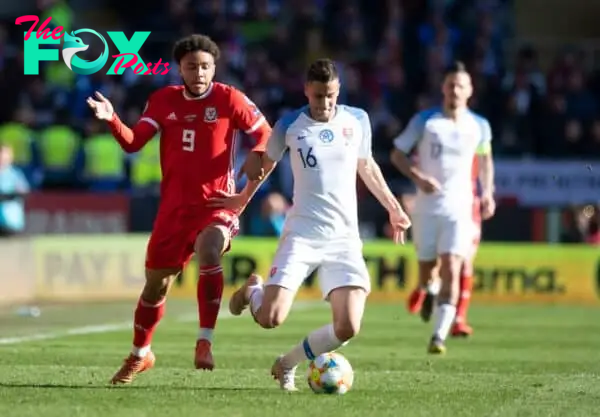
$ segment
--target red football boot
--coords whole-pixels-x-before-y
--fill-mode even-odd
[[[412,291],[408,299],[407,304],[407,309],[410,314],[414,314],[419,313],[421,309],[426,295],[426,290],[420,288],[416,288],[416,289]]]

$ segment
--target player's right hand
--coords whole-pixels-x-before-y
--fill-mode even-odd
[[[389,211],[389,219],[393,232],[393,240],[395,244],[399,243],[404,244],[405,242],[405,233],[411,226],[411,222],[409,217],[405,211],[400,207],[394,209]]]
[[[216,193],[219,196],[212,197],[208,199],[207,207],[227,209],[234,212],[239,215],[243,212],[249,201],[248,197],[243,193],[235,193],[231,194],[221,190],[217,190]]]
[[[422,191],[427,194],[431,194],[437,192],[441,190],[441,186],[439,182],[435,178],[431,177],[422,177],[424,178],[419,178],[416,182],[417,187]]]
[[[114,113],[114,109],[110,101],[101,94],[100,92],[96,91],[95,93],[97,100],[93,99],[92,97],[88,97],[86,101],[88,105],[92,110],[96,118],[100,120],[108,120],[112,119]]]

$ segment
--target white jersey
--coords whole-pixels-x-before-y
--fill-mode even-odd
[[[414,210],[424,214],[436,214],[454,217],[464,214],[470,216],[473,202],[472,170],[475,154],[488,154],[491,150],[491,131],[489,123],[486,119],[470,111],[466,111],[455,121],[445,116],[441,108],[436,108],[417,113],[410,121],[407,127],[394,141],[394,146],[408,155],[413,149],[417,151],[419,169],[426,175],[437,179],[442,188],[440,192],[428,194],[418,190]]]
[[[328,122],[317,122],[309,116],[308,106],[284,115],[275,125],[266,150],[268,157],[275,161],[279,161],[287,149],[290,153],[291,165],[294,181],[293,204],[287,215],[283,233],[313,240],[359,238],[357,207],[357,164],[359,159],[367,159],[371,157],[371,125],[367,114],[363,109],[338,104],[334,117]]]

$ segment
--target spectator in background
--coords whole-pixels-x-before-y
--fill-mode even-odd
[[[504,98],[505,108],[503,112],[505,116],[502,125],[502,132],[500,138],[500,144],[502,151],[505,155],[518,155],[531,152],[533,141],[533,131],[531,121],[537,114],[539,107],[540,96],[535,86],[531,84],[530,80],[525,73],[519,72],[514,75],[512,83],[505,84]]]
[[[63,190],[76,189],[81,186],[81,173],[83,162],[83,155],[81,147],[80,137],[67,121],[68,116],[64,114],[58,116],[59,123],[48,127],[38,132],[36,142],[43,175],[42,187],[45,189]]]
[[[581,71],[582,63],[582,58],[581,54],[573,50],[567,50],[558,56],[548,74],[547,79],[548,90],[553,93],[566,91],[567,81],[574,72]]]
[[[29,192],[29,185],[25,177],[21,171],[13,165],[13,151],[11,147],[4,143],[0,143],[0,237],[6,237],[18,234],[24,231],[25,225],[25,214],[23,197]]]
[[[126,186],[126,168],[127,158],[117,141],[114,139],[112,134],[107,132],[107,128],[105,124],[97,120],[89,120],[87,127],[87,135],[83,142],[83,158],[84,162],[83,177],[88,188],[97,192],[114,192]]]
[[[588,123],[597,113],[598,107],[595,99],[592,93],[587,89],[586,80],[583,72],[578,70],[572,72],[567,79],[566,90],[566,110],[568,116]]]
[[[401,65],[389,66],[384,85],[382,87],[383,98],[387,107],[397,118],[405,123],[409,120],[412,110],[411,102],[412,102],[411,92],[407,89],[404,70]]]
[[[52,17],[52,24],[58,26],[62,26],[66,32],[70,32],[72,30],[73,12],[68,4],[69,2],[65,0],[37,0],[37,6],[41,15],[40,21],[43,21],[49,17]]]
[[[0,124],[0,142],[12,148],[14,161],[13,162],[25,175],[32,187],[36,187],[41,183],[43,176],[43,172],[41,166],[35,132],[31,127],[34,124],[35,114],[30,108],[17,108],[14,112],[13,121],[6,123]]]
[[[49,126],[55,122],[54,112],[56,109],[55,102],[55,98],[52,94],[51,90],[42,78],[35,76],[21,93],[19,100],[20,107],[30,108],[34,111],[36,116],[33,126],[36,128],[43,128]]]
[[[278,237],[282,233],[287,210],[289,206],[285,198],[280,193],[271,193],[264,198],[261,204],[260,214],[251,218],[249,226],[249,231],[251,235],[260,236]]]
[[[572,119],[567,121],[565,128],[562,148],[564,157],[575,157],[582,154],[585,150],[584,133],[582,122],[576,119]]]
[[[361,87],[362,85],[360,73],[355,67],[347,66],[345,73],[345,83],[342,88],[345,94],[345,104],[356,107],[365,108],[369,106],[369,98]]]
[[[332,56],[341,69],[342,87],[340,102],[366,108],[373,126],[373,153],[397,195],[409,192],[412,183],[388,165],[390,141],[414,112],[440,104],[439,79],[446,62],[454,58],[470,62],[476,92],[471,103],[474,110],[491,120],[497,158],[583,158],[600,154],[600,69],[594,75],[593,91],[582,62],[594,61],[591,51],[564,50],[550,68],[542,68],[548,57],[531,47],[521,48],[514,56],[506,55],[514,21],[513,2],[501,0],[337,1],[331,0],[162,0],[155,2],[111,0],[110,13],[89,16],[91,26],[98,30],[153,31],[139,52],[148,63],[169,57],[172,40],[195,30],[217,38],[223,54],[216,79],[240,87],[263,111],[268,120],[277,120],[287,109],[303,106],[305,99],[301,83],[305,63],[316,57]],[[142,76],[128,70],[121,76],[107,75],[105,70],[91,75],[76,75],[60,61],[42,63],[40,76],[23,75],[22,30],[11,20],[0,25],[0,141],[12,146],[16,165],[23,170],[33,188],[61,190],[133,190],[156,194],[156,179],[160,176],[154,148],[124,161],[113,156],[107,142],[88,139],[106,132],[87,130],[90,114],[84,99],[97,90],[112,97],[118,111],[136,121],[149,93],[164,85],[181,83],[176,69],[164,75]],[[293,184],[288,155],[262,188],[246,218],[259,230],[274,230],[269,218],[262,215],[261,199],[280,194],[289,200]],[[71,30],[80,5],[66,0],[37,0],[38,11],[30,14],[53,16],[53,22]],[[251,144],[242,135],[234,159],[241,162]],[[360,202],[364,220],[370,221],[369,192]],[[92,47],[81,55],[93,59],[100,53]],[[383,231],[386,217],[375,229]]]
[[[502,86],[504,90],[509,91],[513,89],[518,75],[526,77],[528,84],[540,95],[546,95],[546,78],[540,68],[538,55],[534,48],[528,47],[523,47],[518,53],[516,59],[514,70],[508,71],[505,75],[502,81]]]
[[[441,48],[452,54],[451,50],[460,39],[460,31],[456,28],[454,26],[448,25],[444,14],[444,9],[441,7],[435,7],[430,13],[426,22],[422,23],[418,30],[419,41],[426,47],[434,46],[437,48]],[[451,59],[451,56],[446,56],[447,59]]]
[[[565,129],[567,121],[566,112],[566,102],[564,96],[557,94],[552,94],[546,101],[541,117],[537,126],[537,134],[535,154],[551,157],[558,157],[562,155],[563,133]]]

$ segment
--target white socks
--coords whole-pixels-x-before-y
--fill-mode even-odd
[[[248,291],[250,304],[250,309],[254,317],[261,306],[263,298],[264,291],[262,283],[248,287]]]
[[[431,280],[426,289],[428,293],[437,296],[439,293],[441,286],[441,280],[438,278]]]
[[[151,350],[151,346],[149,345],[142,347],[137,347],[133,346],[131,353],[136,356],[140,358],[142,358],[146,356],[150,351]]]
[[[442,304],[437,307],[436,312],[436,318],[434,330],[434,337],[438,338],[443,341],[445,340],[449,332],[454,320],[456,313],[456,306],[449,304]]]
[[[282,357],[282,364],[285,368],[289,369],[293,368],[306,359],[312,360],[320,354],[332,351],[345,344],[336,337],[333,324],[329,324],[312,332],[300,343]],[[252,315],[255,316],[262,304],[264,292],[261,284],[248,287],[248,296]]]
[[[311,360],[323,353],[329,352],[334,350],[345,344],[337,338],[334,331],[333,324],[328,324],[310,333],[302,342],[297,345],[290,351],[282,357],[282,365],[286,368],[293,368],[306,359]]]

